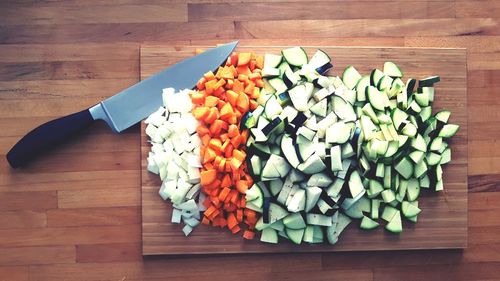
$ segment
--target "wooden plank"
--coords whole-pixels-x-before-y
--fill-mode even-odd
[[[456,7],[456,18],[465,18],[488,17],[493,17],[498,18],[500,14],[500,2],[493,0],[483,1],[479,2],[471,1],[458,1],[455,3]]]
[[[408,47],[426,47],[449,48],[467,48],[467,52],[472,53],[495,52],[500,51],[500,36],[482,36],[478,35],[476,36],[472,36],[437,36],[439,37],[431,36],[417,36],[419,37],[408,36],[404,38],[405,43],[404,45]]]
[[[0,192],[0,211],[23,210],[44,210],[57,208],[57,196],[56,192],[50,191],[42,191],[38,192],[34,191],[35,192]]]
[[[2,255],[0,255],[0,266],[9,265],[23,265],[46,264],[73,263],[76,261],[76,253],[75,246],[42,246],[38,247],[2,247]]]
[[[455,3],[451,2],[429,2],[425,1],[405,2],[394,1],[374,2],[368,1],[360,2],[346,1],[333,4],[329,2],[323,1],[321,2],[296,2],[284,4],[279,2],[273,3],[227,3],[215,4],[211,3],[193,4],[188,5],[189,11],[188,16],[190,22],[205,21],[246,21],[279,20],[297,19],[306,20],[339,19],[378,19],[382,18],[386,19],[427,18],[455,18]],[[246,11],[262,11],[263,9],[267,12],[246,13]]]
[[[389,58],[398,63],[410,77],[423,77],[438,73],[442,78],[442,82],[436,87],[438,99],[434,105],[435,110],[445,107],[453,112],[451,122],[462,125],[461,129],[451,144],[453,148],[453,163],[444,167],[445,193],[435,196],[428,195],[421,202],[423,213],[419,217],[419,223],[414,226],[405,226],[405,230],[401,236],[389,236],[381,229],[367,234],[352,224],[336,246],[322,245],[297,247],[289,243],[284,243],[277,246],[271,246],[255,241],[246,241],[225,231],[204,226],[198,227],[187,240],[181,232],[182,226],[170,224],[170,206],[161,200],[157,193],[160,185],[158,177],[147,172],[145,156],[149,148],[142,123],[141,135],[142,169],[142,190],[143,254],[174,254],[282,252],[334,251],[433,248],[464,248],[467,243],[467,138],[466,84],[465,50],[451,49],[421,49],[361,48],[321,47],[335,59],[337,70],[353,63],[362,73],[380,65]],[[145,78],[154,73],[163,65],[172,63],[192,54],[194,47],[175,48],[171,47],[152,46],[141,49],[141,77]],[[254,50],[259,53],[280,51],[279,47],[238,47],[242,50]],[[414,64],[415,57],[419,58],[419,64]],[[308,48],[308,52],[313,52],[315,48]],[[411,62],[411,67],[404,66]]]
[[[440,280],[495,280],[500,272],[500,263],[496,262],[483,262],[481,263],[471,263],[443,266],[439,265],[435,266],[429,266],[424,270],[419,266],[396,267],[376,268],[374,270],[374,280],[403,280],[410,277],[415,280],[427,280],[431,279]]]
[[[22,209],[24,210],[12,211],[0,212],[0,229],[7,229],[28,228],[32,228],[45,227],[47,224],[47,217],[45,211],[32,211]]]
[[[37,62],[15,63],[0,63],[0,76],[2,81],[21,80],[29,80],[74,79],[96,79],[119,78],[129,79],[134,77],[133,70],[137,68],[137,61],[133,60],[117,60],[112,62],[95,60],[93,61],[73,61]]]
[[[139,160],[138,152],[112,152],[66,153],[61,153],[57,151],[52,151],[49,153],[45,153],[43,157],[35,158],[29,165],[24,168],[24,171],[41,172],[62,172],[85,171],[121,170],[132,170],[136,168]],[[0,160],[0,171],[7,171],[10,167],[5,159]]]
[[[77,190],[84,187],[88,190],[105,188],[110,189],[117,189],[137,187],[139,180],[139,176],[140,172],[136,170],[110,170],[108,171],[86,171],[62,172],[53,171],[32,173],[34,172],[17,172],[4,177],[0,177],[0,191],[20,192],[33,191]]]
[[[141,243],[115,243],[111,244],[80,245],[76,245],[76,259],[78,263],[115,262],[138,261],[142,260],[142,247]]]
[[[69,24],[47,25],[30,25],[0,26],[0,39],[4,44],[47,43],[85,43],[90,40],[96,43],[136,42],[149,41],[163,42],[167,41],[176,40],[216,38],[225,39],[235,37],[234,30],[234,24],[231,22],[220,22],[217,24],[187,22],[189,23],[120,23],[98,24]]]
[[[168,279],[197,280],[221,280],[222,274],[229,279],[246,280],[252,280],[267,279],[271,276],[278,276],[282,275],[290,277],[291,275],[306,271],[311,272],[321,270],[321,255],[315,254],[303,254],[301,255],[262,255],[257,258],[245,258],[246,263],[242,263],[240,259],[228,256],[224,257],[211,256],[210,258],[196,257],[187,257],[180,259],[146,259],[143,263],[131,262],[85,263],[45,265],[30,266],[30,277],[34,280],[66,281],[68,276],[71,276],[73,281],[104,280],[145,280],[164,280]],[[366,272],[361,272],[359,276],[366,276]],[[258,268],[259,270],[249,270],[249,268]],[[343,272],[344,276],[350,271]]]
[[[111,4],[85,5],[76,6],[69,4],[56,5],[39,2],[34,3],[34,5],[26,6],[11,5],[0,9],[0,15],[3,25],[17,25],[26,23],[28,20],[31,24],[44,25],[80,23],[134,23],[157,22],[187,22],[187,5],[180,3],[173,3],[168,5],[152,4],[143,4],[139,3],[135,4],[109,5]]]
[[[476,205],[472,205],[471,208],[474,207],[494,208],[495,204],[487,204],[490,200],[494,201],[495,196],[500,199],[500,193],[496,193],[496,191],[500,191],[500,174],[494,175],[487,175],[469,176],[469,192],[488,192],[484,194],[472,194],[470,195],[481,197],[481,200],[477,201],[471,201],[479,203]]]
[[[28,281],[29,279],[29,270],[28,266],[0,266],[0,276],[1,280],[10,281]]]
[[[136,60],[139,54],[139,44],[135,43],[119,43],[99,44],[86,42],[78,44],[78,48],[75,48],[75,44],[36,44],[30,45],[18,44],[0,45],[0,60],[5,63],[41,62],[52,61],[74,61],[97,60]]]
[[[106,243],[122,243],[139,242],[141,238],[140,230],[140,226],[130,227],[130,225],[122,226],[93,226],[71,227],[60,227],[32,229],[30,232],[23,229],[10,229],[0,230],[0,248],[7,247],[36,246],[68,245]]]
[[[490,18],[481,18],[473,19],[468,18],[464,19],[363,19],[341,20],[299,20],[235,22],[235,35],[240,38],[284,38],[284,34],[288,34],[289,30],[295,30],[294,35],[303,38],[320,38],[329,37],[332,33],[339,37],[352,37],[363,36],[384,37],[417,36],[443,36],[466,35],[480,34],[489,35],[500,35],[499,20]],[[437,26],[441,28],[434,28]]]
[[[107,189],[97,190],[82,190],[60,191],[58,193],[58,208],[81,208],[104,207],[140,206],[140,191],[135,188],[129,188],[131,189],[111,190]]]
[[[47,226],[52,227],[88,226],[100,226],[123,225],[136,225],[141,223],[140,212],[140,208],[136,207],[104,207],[102,208],[88,208],[66,209],[56,209],[47,211]]]
[[[0,81],[0,86],[2,89],[2,94],[0,100],[16,100],[20,101],[31,100],[37,100],[58,99],[71,97],[74,98],[82,98],[89,97],[99,99],[103,99],[107,98],[129,86],[137,82],[137,78],[112,78],[110,79],[94,79],[82,80],[78,79],[58,80],[45,80],[23,81]]]

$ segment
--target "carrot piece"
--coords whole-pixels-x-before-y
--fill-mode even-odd
[[[245,194],[249,187],[247,184],[247,181],[243,180],[239,180],[237,181],[236,182],[236,188],[241,194]]]
[[[223,188],[219,194],[218,198],[219,198],[220,201],[224,201],[228,195],[231,190],[230,189],[226,187],[227,188]]]
[[[258,79],[254,81],[255,85],[260,88],[263,88],[264,87],[264,83],[262,79]]]
[[[232,138],[236,136],[239,135],[239,131],[237,126],[233,124],[231,124],[232,125],[229,125],[228,131],[228,135],[231,139]]]
[[[220,76],[222,71],[222,67],[219,66],[215,74],[215,78],[220,79]]]
[[[246,199],[243,197],[242,197],[239,202],[239,207],[241,208],[245,208],[246,206]]]
[[[241,135],[239,135],[231,139],[231,144],[235,147],[239,147],[242,142],[243,137],[242,139]],[[239,159],[239,160],[243,161],[240,159]]]
[[[196,130],[198,135],[201,137],[205,135],[210,133],[209,129],[205,126],[201,125],[199,125]]]
[[[256,67],[256,61],[252,59],[249,63],[249,68],[252,72]]]
[[[220,187],[221,180],[215,179],[212,183],[205,185],[206,190],[207,189],[214,190],[215,193],[214,196],[217,196],[219,191],[218,187]],[[219,202],[217,202],[213,204],[217,204]]]
[[[226,157],[230,157],[232,156],[232,152],[234,148],[235,147],[231,144],[229,144],[224,151],[225,157],[228,158]]]
[[[205,225],[210,225],[210,220],[205,216],[203,216],[201,223]]]
[[[206,163],[212,162],[215,159],[216,155],[215,151],[209,148],[207,148],[206,150],[205,148],[205,152],[203,160],[204,165]]]
[[[210,124],[215,121],[218,117],[218,112],[217,108],[212,107],[210,110],[209,114],[204,118],[204,122],[208,124]]]
[[[241,231],[241,228],[237,225],[235,226],[234,227],[230,229],[233,234],[235,234]]]
[[[244,92],[249,95],[252,95],[254,91],[255,85],[253,82],[249,82],[247,86],[245,87]]]
[[[207,170],[205,171],[201,171],[200,176],[200,178],[201,184],[205,186],[210,184],[214,182],[217,178],[217,171],[215,170]]]
[[[254,80],[259,79],[262,77],[261,74],[257,72],[252,72],[254,73],[249,74],[249,76],[248,76],[250,80]]]
[[[236,53],[232,53],[230,56],[231,62],[233,66],[236,66],[238,62],[238,54]]]
[[[248,76],[240,72],[238,73],[240,73],[237,78],[240,82],[247,83],[248,79]]]
[[[235,158],[242,162],[243,162],[246,156],[246,155],[243,151],[236,149],[234,149],[233,152],[233,158]]]
[[[219,100],[220,99],[214,96],[207,96],[205,99],[205,107],[214,107],[218,102]]]
[[[237,104],[236,106],[239,111],[240,109],[240,112],[247,112],[249,108],[249,99],[247,95],[242,93],[240,93],[238,97]]]
[[[208,81],[215,79],[215,76],[213,72],[211,71],[210,71],[206,73],[203,76],[207,82]]]
[[[219,135],[222,129],[223,124],[221,123],[226,123],[221,120],[215,120],[210,126],[209,132],[210,132],[212,136],[214,136]]]
[[[243,138],[243,142],[246,142],[248,138],[249,134],[249,131],[247,130],[243,130],[240,134]]]
[[[201,141],[204,146],[208,145],[209,142],[211,138],[210,135],[206,134],[207,135],[203,135],[201,138]]]
[[[260,69],[262,69],[264,66],[264,56],[260,55],[256,56],[256,67]]]
[[[238,57],[238,61],[237,65],[240,66],[248,64],[250,62],[252,55],[251,53],[244,52],[240,52]]]
[[[249,107],[251,111],[255,110],[259,105],[257,101],[253,99],[250,99],[249,103]]]
[[[232,158],[230,162],[231,163],[231,167],[233,171],[237,170],[241,165],[242,163],[241,161],[235,158]]]
[[[233,228],[238,225],[238,222],[235,215],[233,214],[235,213],[229,213],[227,217],[227,222],[228,228],[232,229]]]
[[[210,217],[216,210],[215,206],[211,205],[210,204],[208,208],[207,206],[207,210],[205,210],[204,214],[205,216],[210,218]]]
[[[234,80],[233,89],[234,92],[239,93],[243,91],[244,90],[244,86],[240,80],[238,79],[239,80]],[[239,79],[239,74],[238,77]]]
[[[232,116],[231,118],[229,118],[228,122],[231,124],[236,124],[238,123],[237,116],[236,115]]]
[[[232,79],[227,79],[227,82],[225,86],[226,89],[232,89],[234,82],[234,80]]]
[[[212,148],[214,152],[221,152],[221,148],[222,144],[221,140],[216,138],[214,138],[209,141],[208,147]]]
[[[233,108],[230,103],[227,103],[221,108],[220,113],[220,118],[223,119],[227,119],[233,115],[234,113]]]
[[[236,76],[233,74],[235,73],[235,69],[233,65],[229,65],[231,66],[226,66],[221,74],[221,78],[228,79],[232,79]]]
[[[206,107],[198,107],[193,109],[192,113],[195,118],[195,119],[199,120],[203,120],[204,119],[208,116],[210,112],[208,108]]]
[[[236,212],[236,217],[238,222],[242,222],[243,220],[243,215],[244,213],[242,209],[238,209]]]
[[[221,182],[221,188],[226,188],[230,187],[232,183],[231,184],[231,179],[229,175],[230,174],[225,174]]]
[[[247,65],[243,65],[245,66],[237,66],[236,69],[238,74],[247,76],[247,77],[252,73],[250,69]]]
[[[243,234],[243,238],[249,240],[250,240],[254,239],[255,235],[255,232],[250,230],[245,230]]]
[[[205,95],[200,92],[196,91],[198,92],[193,92],[190,97],[191,97],[191,102],[192,100],[193,104],[203,104],[205,100]]]
[[[204,85],[206,81],[205,77],[203,77],[199,79],[196,85],[196,88],[199,90],[203,90],[205,89],[205,85]]]
[[[226,162],[227,162],[226,158],[223,158],[220,163],[218,167],[217,167],[220,172],[224,172],[225,170]]]

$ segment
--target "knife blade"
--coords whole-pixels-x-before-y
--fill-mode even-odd
[[[82,131],[91,125],[97,120],[104,120],[113,131],[119,133],[142,120],[155,111],[163,104],[162,95],[162,88],[172,87],[178,90],[194,87],[197,81],[207,72],[215,69],[223,63],[239,43],[236,41],[207,50],[202,53],[179,62],[132,86],[110,97],[94,106],[76,113],[53,120],[39,126],[31,131],[15,144],[6,156],[9,163],[13,168],[24,166],[41,153],[47,150]]]

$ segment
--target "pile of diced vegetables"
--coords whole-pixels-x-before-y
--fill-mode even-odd
[[[253,239],[257,231],[262,242],[273,243],[288,239],[294,243],[336,243],[341,233],[354,219],[359,220],[360,229],[375,229],[381,224],[391,233],[401,233],[404,221],[416,223],[420,211],[418,199],[422,189],[439,191],[444,189],[442,166],[451,160],[451,149],[447,143],[460,127],[449,122],[450,111],[441,111],[433,114],[431,105],[434,100],[434,84],[441,80],[436,75],[418,81],[412,78],[403,79],[403,72],[395,63],[389,62],[365,75],[361,75],[352,65],[344,69],[342,77],[326,75],[333,66],[330,57],[320,49],[309,59],[303,47],[284,49],[280,55],[273,54],[233,53],[217,71],[206,73],[199,81],[194,90],[183,90],[175,94],[173,89],[164,89],[164,106],[148,118],[146,132],[152,144],[147,170],[161,175],[160,197],[173,203],[172,223],[185,223],[183,230],[187,236],[199,223],[228,229],[234,234],[242,232],[245,239]]]

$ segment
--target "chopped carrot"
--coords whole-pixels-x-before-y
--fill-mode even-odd
[[[254,239],[255,235],[255,232],[250,230],[245,230],[243,236],[245,239],[250,240]]]
[[[253,54],[249,53],[241,52],[238,57],[238,61],[237,65],[240,66],[248,64],[250,62],[252,55]]]
[[[243,93],[240,93],[238,97],[236,108],[241,112],[247,112],[249,109],[249,99],[247,95]]]
[[[201,223],[230,229],[235,234],[242,230],[242,224],[246,225],[244,235],[245,239],[252,239],[255,234],[254,230],[257,219],[257,213],[246,208],[245,192],[254,183],[247,170],[245,147],[244,146],[249,135],[248,130],[240,130],[239,124],[243,115],[250,110],[254,110],[258,105],[256,100],[260,95],[260,90],[263,86],[261,70],[263,66],[264,58],[251,53],[232,53],[228,58],[223,66],[219,67],[216,72],[206,72],[196,85],[197,90],[189,94],[194,105],[193,115],[200,123],[196,130],[201,139],[200,156],[202,163],[202,168],[200,173],[201,189],[208,197],[203,203],[206,209]]]
[[[206,107],[198,107],[193,109],[192,113],[196,120],[202,120],[206,118],[209,114],[210,113],[208,108]]]
[[[220,99],[214,96],[207,96],[205,99],[205,107],[213,107],[218,104],[217,103],[219,100]]]
[[[232,228],[230,228],[231,232],[234,234],[238,233],[241,229],[237,224],[236,226],[235,226]]]
[[[202,185],[208,185],[214,182],[217,177],[217,171],[215,170],[209,170],[205,171],[201,171],[200,176],[200,180]]]

